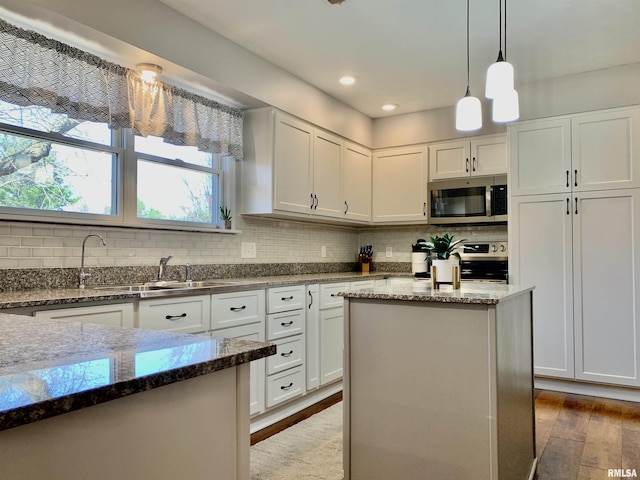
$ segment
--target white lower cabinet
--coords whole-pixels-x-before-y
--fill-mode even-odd
[[[291,369],[275,374],[267,376],[267,407],[272,407],[288,400],[292,399],[305,393],[305,381],[304,368],[300,365],[299,367]]]
[[[343,374],[343,351],[344,321],[344,307],[336,307],[320,311],[320,385],[324,385],[342,378]]]
[[[134,307],[132,303],[121,303],[117,304],[99,305],[91,306],[44,310],[34,312],[34,316],[41,317],[46,317],[54,319],[62,319],[72,321],[99,324],[112,326],[133,328],[135,326],[134,315]]]
[[[306,297],[304,284],[292,286],[269,288],[266,293],[267,317],[266,339],[275,343],[277,347],[276,355],[268,357],[266,364],[266,407],[270,408],[298,396],[302,395],[306,392],[305,367],[305,311],[304,307]]]
[[[535,374],[540,375],[627,386],[640,386],[640,313],[638,307],[640,296],[640,189],[622,189],[576,193],[572,195],[556,194],[523,196],[512,198],[510,226],[510,263],[512,283],[535,286],[533,301]]]
[[[320,387],[320,365],[319,365],[320,351],[319,298],[319,285],[315,284],[306,286],[306,293],[307,297],[306,306],[306,374],[307,390],[312,390]]]
[[[139,304],[139,313],[138,324],[139,328],[155,330],[171,331],[177,333],[203,333],[210,330],[210,318],[211,296],[206,295],[185,297],[141,300]]]
[[[212,337],[232,338],[256,341],[265,341],[265,290],[251,290],[253,291],[236,292],[211,295],[211,322],[212,328],[211,333]],[[261,413],[265,410],[265,358],[250,362],[250,400],[249,411],[252,416]]]

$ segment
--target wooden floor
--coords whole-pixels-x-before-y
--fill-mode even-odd
[[[536,390],[535,406],[536,426],[536,440],[538,464],[535,480],[601,480],[609,478],[608,469],[634,469],[640,477],[640,403],[629,402],[543,390]]]

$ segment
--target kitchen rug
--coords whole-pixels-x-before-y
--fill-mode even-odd
[[[250,454],[251,480],[343,480],[343,410],[342,401],[252,446]]]

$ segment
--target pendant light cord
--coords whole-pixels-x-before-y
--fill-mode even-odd
[[[467,0],[467,95],[469,95],[470,77],[469,70],[470,72],[470,61],[469,40],[469,33],[470,29],[469,27],[470,23],[469,20],[469,0]]]
[[[508,1],[504,0],[504,58],[506,62],[507,60],[507,2]]]

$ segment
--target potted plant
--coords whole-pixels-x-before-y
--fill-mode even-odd
[[[467,241],[463,239],[454,240],[455,234],[450,234],[446,233],[442,236],[436,235],[430,237],[430,242],[424,242],[432,258],[432,266],[436,266],[437,278],[437,282],[453,282],[452,270],[454,265],[459,265],[460,259],[460,254],[456,250],[461,242]]]
[[[232,227],[231,219],[232,219],[230,211],[227,207],[221,206],[220,209],[220,219],[224,221],[225,229],[231,229]]]

